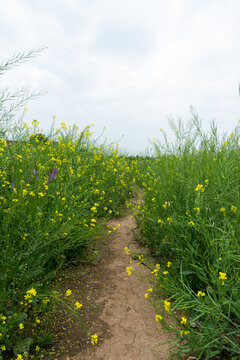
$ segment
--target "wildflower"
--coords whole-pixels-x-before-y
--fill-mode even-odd
[[[148,298],[149,294],[147,292],[145,295],[146,300]]]
[[[200,213],[200,208],[196,207],[194,209],[196,212],[198,216]]]
[[[97,221],[95,219],[91,219],[91,222],[94,223]]]
[[[39,325],[40,321],[38,318],[37,318],[35,319],[36,323],[38,323]]]
[[[199,183],[195,189],[195,191],[199,192],[197,191],[202,192],[204,191],[204,189],[203,185],[200,184]]]
[[[167,263],[167,267],[170,268],[172,264],[172,262],[168,261]]]
[[[193,221],[189,221],[188,224],[193,227],[195,224]]]
[[[1,349],[2,351],[6,351],[6,346],[5,345],[1,345]]]
[[[225,208],[223,207],[221,207],[220,210],[220,212],[224,213],[225,212]]]
[[[158,321],[163,319],[163,317],[161,315],[157,314],[155,316],[155,320]]]
[[[219,279],[224,280],[228,279],[227,278],[227,274],[225,273],[219,272]]]
[[[57,171],[57,167],[54,167],[54,169],[50,171],[48,183],[49,183],[55,179],[56,177]]]
[[[38,193],[39,197],[44,197],[44,194],[41,192]]]
[[[166,275],[168,274],[168,271],[163,271],[163,274]]]
[[[153,290],[151,287],[147,290],[150,292],[154,291]]]
[[[124,250],[126,253],[126,254],[130,254],[131,253],[129,249],[127,248],[129,247],[125,247]]]
[[[91,336],[91,342],[94,347],[95,343],[96,345],[98,341],[98,335],[96,334],[92,335]]]
[[[21,330],[25,327],[24,326],[21,322],[19,325],[19,329]]]
[[[167,301],[164,301],[164,307],[167,313],[168,312],[169,314],[170,311],[171,303]]]
[[[169,217],[168,216],[167,220],[169,224],[172,224],[173,223],[173,219]]]
[[[160,264],[156,264],[155,267],[158,269],[160,269]]]
[[[184,335],[191,333],[188,331],[181,331],[180,334],[181,337]]]
[[[231,211],[235,213],[237,212],[237,207],[233,205],[231,207]]]
[[[199,291],[198,290],[197,296],[200,297],[204,297],[205,296],[205,292]]]
[[[207,179],[205,179],[204,182],[206,185],[207,187],[209,183],[209,180]]]
[[[130,276],[132,271],[133,270],[135,270],[131,267],[127,267],[126,270],[128,274],[128,276]]]
[[[26,294],[30,294],[31,295],[36,296],[37,293],[35,289],[33,288],[32,288],[26,292]]]
[[[186,325],[187,321],[188,320],[184,317],[182,317],[181,324]]]
[[[65,295],[66,296],[68,297],[69,296],[73,293],[72,292],[70,289],[67,289]]]
[[[39,351],[40,349],[39,345],[38,347],[37,345],[35,348],[35,351]]]
[[[161,224],[163,223],[163,220],[159,219],[158,218],[158,223]]]
[[[77,301],[75,304],[75,309],[80,309],[82,306],[82,304]]]

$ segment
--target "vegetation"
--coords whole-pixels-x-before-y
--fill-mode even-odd
[[[151,159],[141,159],[138,163],[138,182],[144,192],[144,202],[139,205],[136,217],[141,234],[143,243],[151,249],[159,264],[152,272],[161,297],[164,291],[170,298],[161,301],[167,313],[174,315],[175,310],[181,310],[186,318],[175,330],[178,339],[176,353],[180,356],[193,354],[200,359],[211,359],[214,355],[221,354],[232,359],[240,358],[240,290],[239,257],[240,186],[239,149],[240,129],[238,125],[230,136],[219,139],[216,126],[212,125],[211,132],[203,134],[197,115],[193,113],[193,119],[186,127],[180,122],[171,124],[176,136],[176,144],[169,144],[165,135],[165,146],[154,143],[156,156]],[[163,319],[162,324],[168,326]]]
[[[210,359],[219,354],[230,359],[238,359],[240,354],[240,288],[239,260],[240,182],[239,151],[240,127],[236,127],[231,135],[220,139],[213,123],[210,133],[202,133],[197,115],[193,113],[193,119],[185,128],[181,121],[171,124],[176,136],[176,143],[169,143],[164,133],[165,145],[154,142],[155,156],[128,157],[119,153],[118,146],[104,144],[97,146],[89,127],[81,131],[75,126],[69,127],[63,122],[60,128],[48,135],[40,133],[37,120],[33,120],[31,128],[20,122],[14,126],[10,126],[14,113],[32,97],[21,90],[11,95],[6,89],[0,94],[0,123],[1,127],[0,148],[0,252],[0,359],[26,359],[30,356],[37,358],[39,349],[49,342],[49,334],[41,326],[43,318],[49,313],[57,301],[68,307],[67,299],[71,294],[71,288],[62,295],[50,290],[50,282],[64,265],[76,260],[86,262],[94,256],[97,241],[107,233],[104,223],[108,218],[119,215],[122,207],[132,195],[131,186],[135,183],[143,191],[143,201],[139,201],[134,211],[142,241],[149,248],[156,259],[156,265],[152,272],[159,297],[155,305],[157,310],[156,320],[164,327],[176,334],[175,355],[181,359],[192,354],[200,359]],[[28,55],[20,54],[0,66],[0,74],[36,54],[31,51]],[[174,315],[176,326],[169,325],[165,315]],[[88,334],[92,344],[97,344],[97,334]],[[80,298],[71,311],[81,311]],[[183,315],[178,319],[176,313],[177,309]]]

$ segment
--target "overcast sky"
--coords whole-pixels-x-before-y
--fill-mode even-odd
[[[240,78],[240,0],[56,0],[10,0],[1,2],[0,21],[0,61],[9,57],[15,52],[20,52],[48,45],[48,50],[35,58],[6,74],[1,78],[0,89],[4,86],[19,87],[25,84],[30,84],[33,90],[48,91],[46,95],[30,102],[25,117],[26,123],[36,118],[43,129],[49,129],[54,114],[57,126],[63,121],[69,125],[74,123],[81,127],[93,123],[96,136],[100,134],[105,125],[106,129],[103,139],[107,136],[109,141],[116,141],[124,134],[120,144],[121,148],[131,153],[143,152],[154,137],[161,138],[160,127],[169,132],[167,116],[171,115],[186,120],[190,118],[190,105],[194,106],[203,122],[204,127],[208,128],[211,120],[215,120],[221,132],[233,129],[240,117],[240,99],[238,89]]]

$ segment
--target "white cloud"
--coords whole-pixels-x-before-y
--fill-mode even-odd
[[[144,150],[150,138],[154,137],[160,127],[167,127],[166,114],[171,114],[189,118],[189,106],[193,103],[205,121],[205,126],[214,116],[222,131],[233,127],[239,117],[239,99],[238,92],[240,52],[239,46],[240,28],[239,20],[240,4],[237,0],[219,1],[215,0],[196,2],[189,0],[172,0],[168,1],[150,0],[122,0],[121,2],[112,0],[53,0],[46,5],[45,1],[10,0],[2,6],[0,16],[0,38],[2,54],[6,57],[14,51],[20,51],[43,45],[48,45],[48,51],[8,74],[3,80],[2,84],[20,85],[31,83],[35,88],[49,91],[48,95],[29,105],[28,118],[37,117],[43,127],[48,127],[51,115],[56,114],[59,121],[83,124],[95,122],[97,133],[106,124],[109,138],[115,139],[126,133],[121,145],[131,150]]]

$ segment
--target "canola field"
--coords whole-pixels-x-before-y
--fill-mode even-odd
[[[29,129],[25,123],[14,128],[16,141],[9,142],[5,137],[0,139],[0,226],[1,230],[0,285],[0,359],[22,359],[39,358],[38,354],[48,335],[41,322],[58,302],[63,302],[61,295],[51,290],[50,284],[62,267],[73,262],[89,262],[95,255],[97,241],[108,234],[104,224],[108,218],[119,216],[127,204],[135,216],[140,234],[139,241],[149,248],[155,259],[156,266],[152,270],[154,287],[159,295],[156,305],[160,326],[176,335],[174,345],[176,358],[183,359],[193,354],[199,359],[213,359],[217,354],[224,359],[239,359],[240,353],[240,284],[239,264],[240,210],[239,125],[228,138],[220,139],[214,126],[208,134],[202,133],[195,118],[187,133],[176,130],[176,142],[163,145],[155,142],[152,156],[130,157],[119,152],[118,145],[97,145],[93,138],[89,127],[81,131],[75,127],[69,127],[63,123],[52,138],[42,135],[35,120]],[[129,201],[136,186],[144,199],[134,206]],[[175,318],[174,325],[165,320],[166,316]],[[181,321],[176,319],[176,311],[182,314]],[[81,304],[77,302],[73,311],[81,309]],[[92,343],[97,341],[96,334],[91,334]]]

